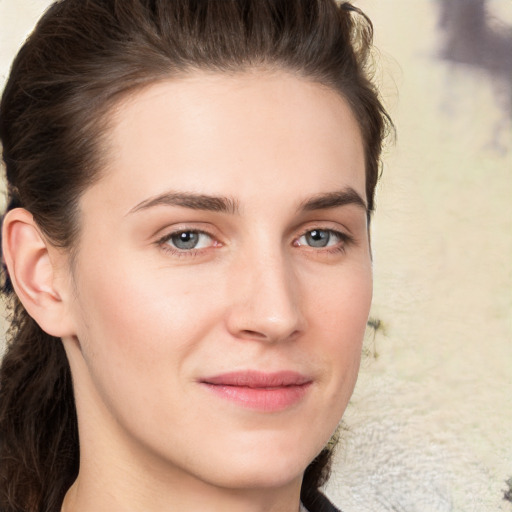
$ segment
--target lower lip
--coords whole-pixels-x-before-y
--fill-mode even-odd
[[[211,392],[224,399],[232,402],[246,408],[266,412],[275,412],[284,410],[300,402],[305,396],[312,382],[299,385],[284,386],[272,388],[254,388],[243,386],[220,385],[207,383],[203,383]]]

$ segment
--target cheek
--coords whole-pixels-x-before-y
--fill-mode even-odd
[[[181,362],[210,328],[216,316],[214,310],[215,300],[208,295],[193,274],[182,278],[170,275],[165,269],[157,271],[135,261],[125,261],[118,257],[115,269],[92,264],[82,267],[78,276],[80,328],[78,334],[84,357],[91,373],[97,376],[104,385],[117,386],[122,390],[134,386],[155,383],[160,379],[179,374]],[[198,309],[201,309],[201,321],[198,322]]]
[[[341,272],[339,276],[326,287],[326,291],[313,297],[314,312],[310,317],[314,323],[314,331],[323,335],[317,338],[312,334],[316,341],[317,351],[325,363],[324,367],[329,369],[330,373],[327,378],[330,382],[330,392],[333,401],[344,406],[349,398],[356,380],[359,368],[362,346],[372,299],[372,280],[371,265],[358,267],[352,267],[349,272]],[[322,342],[318,343],[319,338]]]
[[[371,265],[361,265],[363,264],[340,269],[337,273],[327,277],[316,289],[309,300],[312,311],[310,316],[315,322],[319,329],[324,329],[330,331],[329,339],[333,340],[333,345],[344,351],[352,345],[361,343],[370,310],[373,290]]]
[[[216,301],[208,295],[196,273],[189,277],[169,276],[170,272],[125,264],[119,259],[115,269],[82,268],[79,277],[80,294],[79,303],[81,322],[79,336],[84,369],[77,373],[87,388],[87,393],[94,397],[95,406],[101,413],[102,418],[113,418],[136,438],[155,437],[155,447],[160,436],[168,435],[168,425],[177,423],[175,411],[182,410],[190,401],[182,397],[189,397],[190,367],[195,355],[218,316]],[[202,313],[198,319],[198,309]]]

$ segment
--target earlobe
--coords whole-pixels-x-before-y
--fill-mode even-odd
[[[2,241],[4,258],[15,292],[28,313],[39,325],[44,331],[53,336],[58,337],[69,336],[72,332],[67,301],[68,294],[61,281],[57,285],[55,255],[57,251],[45,240],[31,214],[26,209],[18,208],[8,212],[4,217],[2,231]]]

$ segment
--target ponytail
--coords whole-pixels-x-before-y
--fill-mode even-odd
[[[0,370],[0,511],[5,512],[52,512],[60,510],[65,493],[78,474],[79,457],[77,423],[70,370],[61,340],[46,334],[24,310],[18,302],[12,312],[12,321],[8,336],[8,345]]]

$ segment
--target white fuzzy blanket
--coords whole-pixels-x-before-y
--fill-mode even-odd
[[[510,422],[493,425],[493,421],[486,423],[477,409],[474,415],[465,416],[464,409],[456,404],[435,406],[436,402],[443,405],[435,391],[431,393],[423,384],[414,384],[372,374],[364,368],[354,396],[345,417],[348,430],[343,433],[332,477],[325,492],[345,512],[512,512],[512,502],[504,499],[504,494],[509,488],[505,481],[512,476],[511,444],[503,446],[502,441],[511,438]],[[510,411],[496,411],[498,418],[510,418]]]

